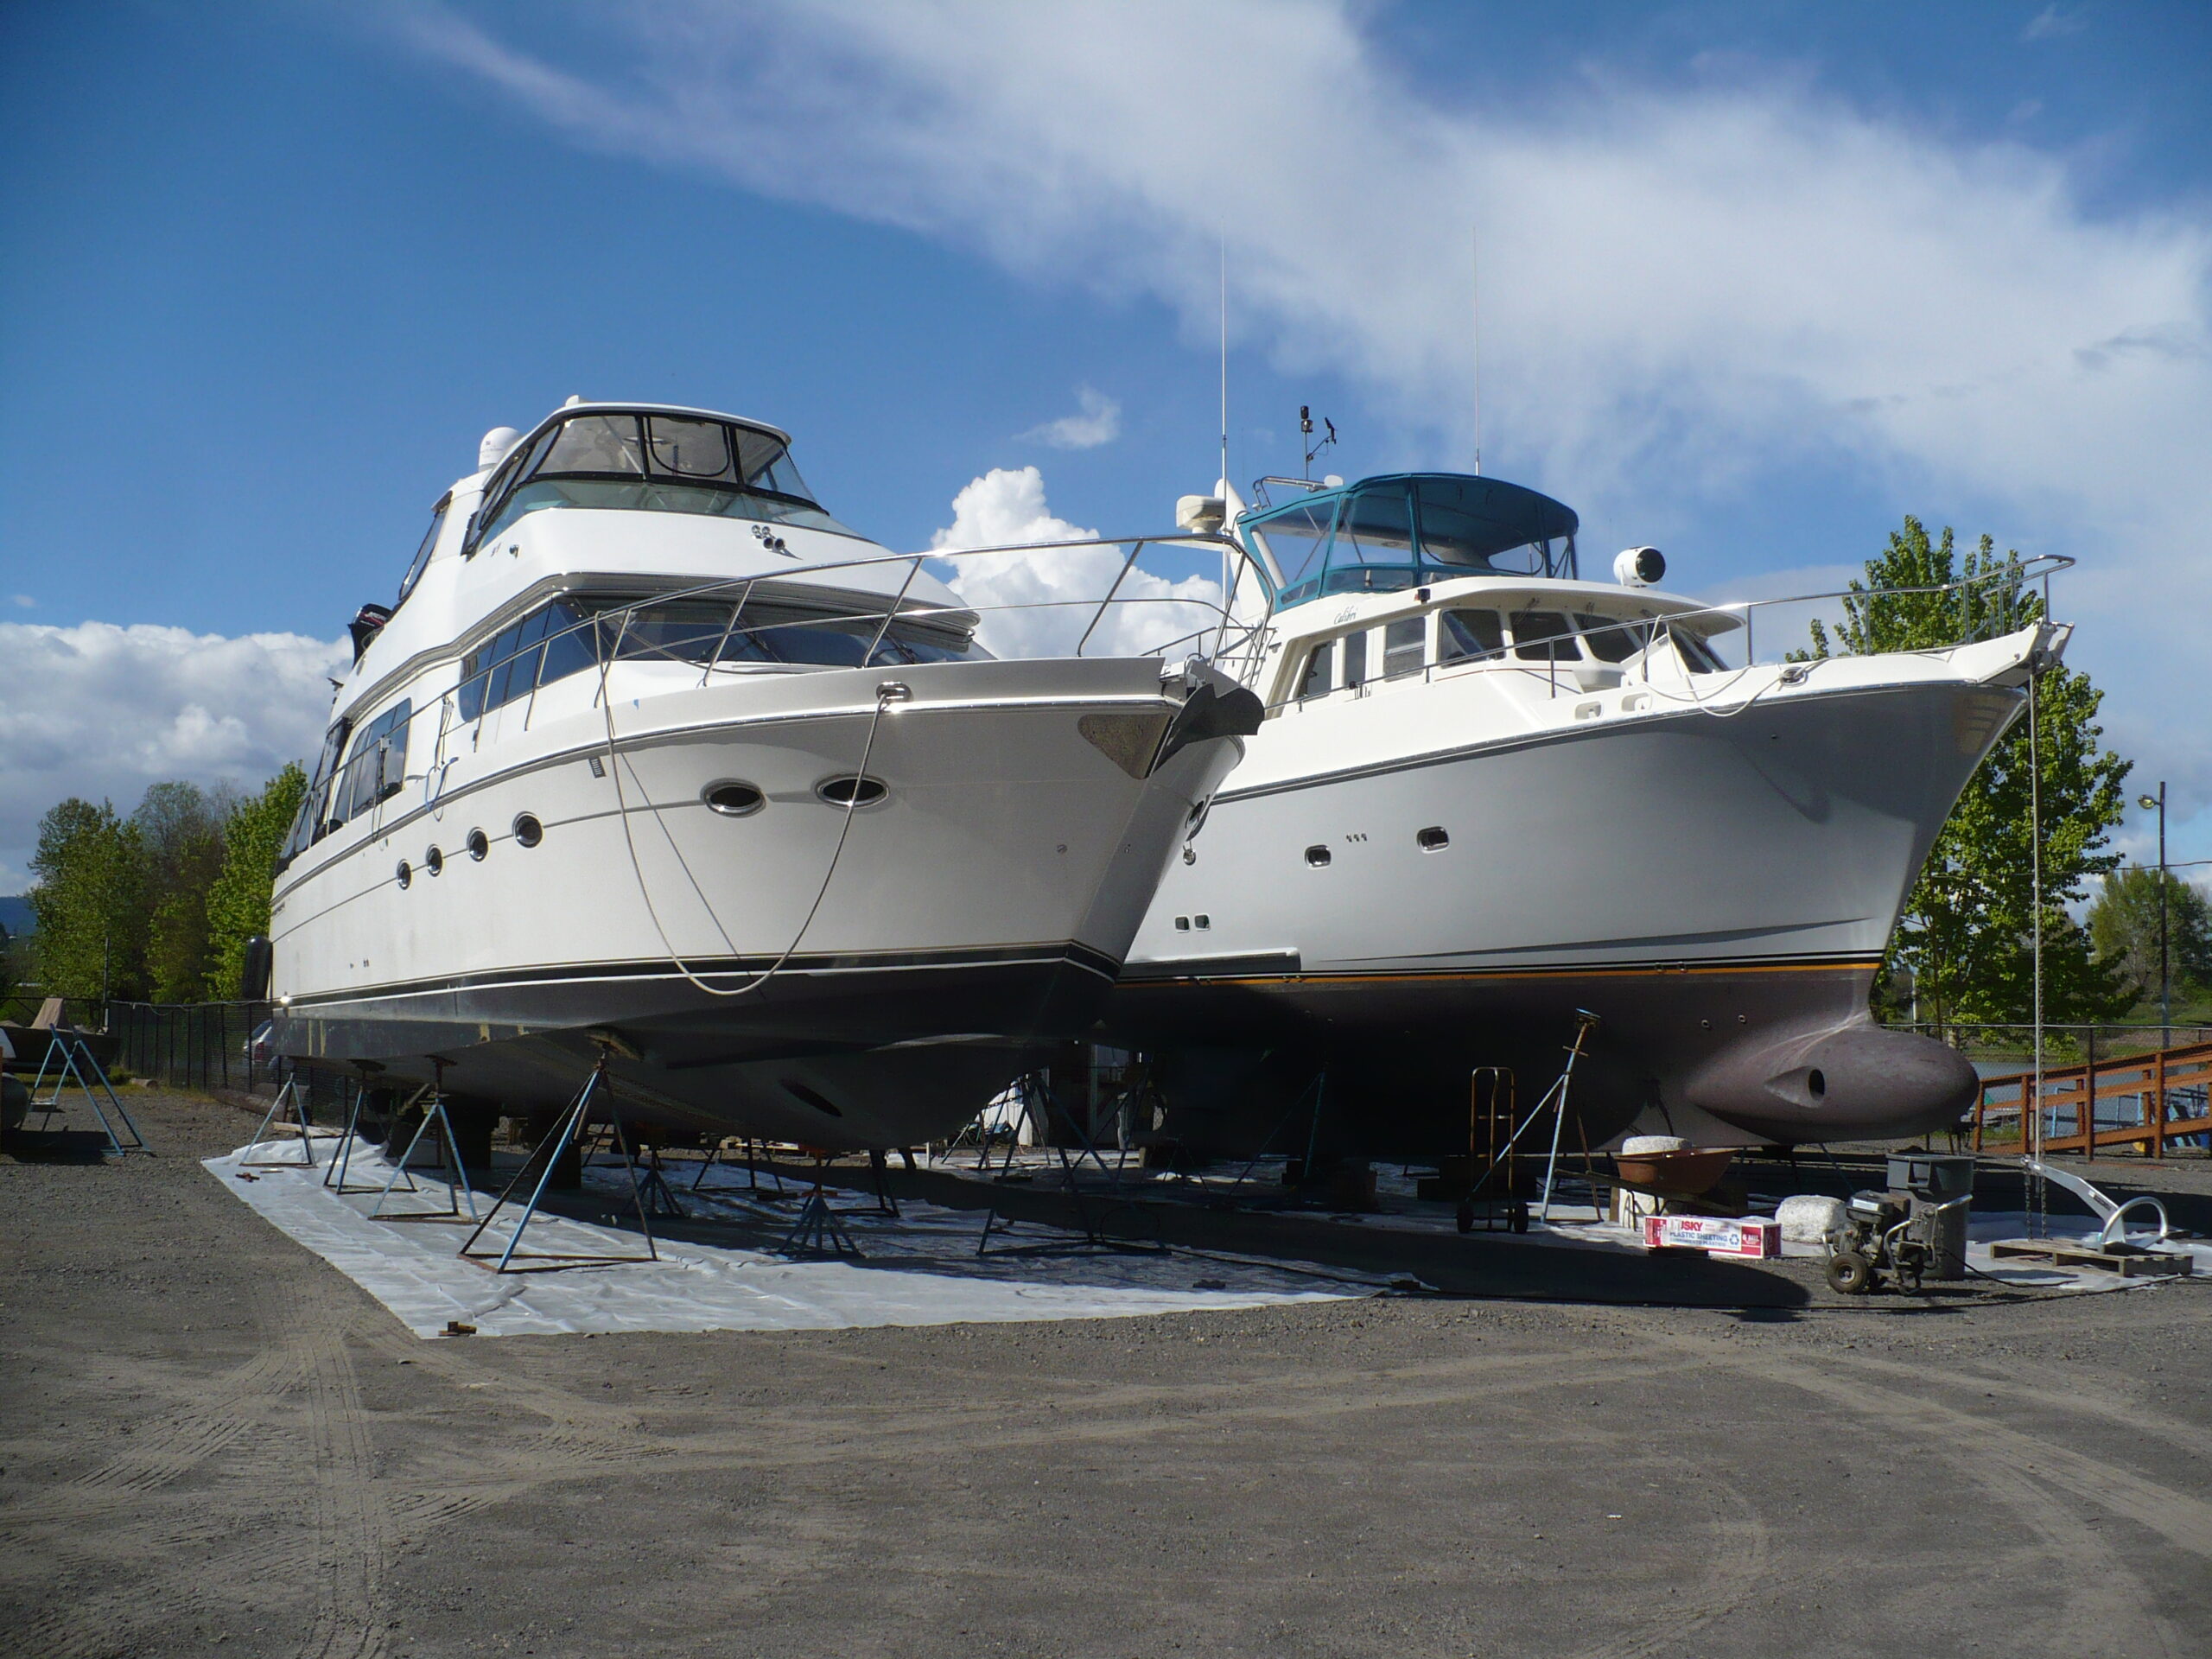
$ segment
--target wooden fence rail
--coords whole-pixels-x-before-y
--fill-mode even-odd
[[[2212,1145],[2212,1043],[2200,1043],[2158,1051],[2044,1067],[2043,1150],[2094,1158],[2100,1148],[2137,1147],[2146,1156],[2161,1161],[2175,1143]],[[2025,1104],[2034,1084],[2032,1071],[1984,1079],[1973,1116],[1974,1149],[2017,1153],[2024,1144]]]

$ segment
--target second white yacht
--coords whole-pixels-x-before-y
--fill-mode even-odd
[[[1580,1009],[1599,1016],[1575,1084],[1578,1109],[1600,1140],[1637,1119],[1712,1145],[1920,1132],[1953,1118],[1973,1096],[1974,1072],[1953,1049],[1873,1024],[1867,994],[1904,899],[1961,790],[2023,706],[2031,664],[2063,649],[2066,629],[2009,620],[1986,601],[1972,641],[1945,650],[1791,663],[1748,663],[1745,607],[1710,608],[1652,588],[1664,564],[1649,548],[1623,555],[1612,584],[1579,580],[1572,510],[1540,493],[1490,477],[1424,474],[1372,478],[1243,515],[1236,533],[1267,564],[1275,589],[1270,632],[1247,666],[1268,717],[1160,890],[1110,1008],[1113,1037],[1155,1055],[1173,1132],[1187,1141],[1247,1152],[1303,1100],[1323,1100],[1319,1143],[1421,1154],[1465,1144],[1472,1068],[1510,1066],[1531,1098],[1557,1075]]]

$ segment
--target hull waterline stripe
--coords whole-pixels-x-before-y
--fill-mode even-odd
[[[1604,965],[1541,969],[1467,969],[1409,972],[1386,970],[1347,973],[1289,970],[1268,975],[1149,972],[1139,976],[1125,971],[1119,988],[1125,990],[1195,986],[1257,986],[1370,984],[1596,978],[1853,972],[1878,967],[1879,956],[1832,958],[1811,962],[1783,959],[1713,964],[1667,963],[1637,966]]]

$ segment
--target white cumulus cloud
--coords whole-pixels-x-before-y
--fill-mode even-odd
[[[1120,434],[1121,404],[1086,385],[1077,388],[1078,413],[1050,421],[1022,435],[1025,439],[1039,441],[1063,449],[1083,450],[1101,447],[1114,441]]]
[[[985,646],[1001,657],[1020,658],[1077,654],[1098,656],[1148,654],[1211,626],[1217,620],[1220,584],[1199,575],[1168,576],[1148,566],[1144,557],[1124,573],[1130,550],[1127,543],[1096,543],[1098,531],[1077,525],[1051,512],[1039,468],[993,469],[964,486],[953,499],[953,523],[932,535],[933,551],[963,555],[944,563],[950,587],[982,615],[978,632]],[[1086,543],[1094,544],[1052,548],[1038,543]]]
[[[2212,610],[2212,475],[2198,453],[2212,422],[2212,208],[2197,197],[2122,209],[2088,204],[2075,157],[2001,136],[1977,141],[1832,94],[1795,67],[1661,86],[1592,61],[1505,101],[1432,95],[1400,71],[1387,36],[1391,12],[1354,0],[1074,0],[1039,7],[981,0],[674,0],[599,13],[605,49],[587,70],[569,70],[431,3],[400,14],[417,47],[477,76],[582,144],[722,175],[745,188],[900,226],[979,251],[1020,275],[1167,305],[1192,339],[1211,338],[1225,238],[1236,328],[1287,372],[1337,371],[1361,389],[1385,442],[1413,463],[1464,457],[1471,435],[1471,237],[1480,226],[1487,448],[1529,481],[1665,544],[1726,530],[1745,499],[1825,476],[2024,550],[2081,557],[2057,601],[2082,626],[2071,656],[2108,687],[2112,734],[2193,813],[2212,798],[2212,725],[2194,719],[2202,618]],[[2028,24],[2050,41],[2082,21],[2055,4]],[[1834,553],[1776,546],[1773,569]],[[1236,66],[1193,83],[1192,64]]]
[[[332,699],[326,677],[341,672],[351,657],[347,643],[279,632],[229,638],[172,627],[88,622],[68,627],[0,622],[0,893],[27,886],[38,819],[67,796],[110,799],[126,815],[150,782],[174,779],[255,789],[289,760],[313,758]]]

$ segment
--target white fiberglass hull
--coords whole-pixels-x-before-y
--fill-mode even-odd
[[[602,1051],[626,1109],[673,1124],[831,1146],[902,1146],[950,1130],[1043,1049],[1094,1020],[1190,814],[1236,760],[1236,741],[1185,719],[1213,694],[1163,683],[1157,661],[1060,660],[914,665],[895,671],[907,695],[879,706],[881,669],[744,676],[702,688],[618,687],[612,741],[589,675],[575,677],[572,709],[548,702],[489,715],[472,741],[444,741],[430,776],[318,844],[280,880],[272,931],[281,1051],[427,1077],[438,1058],[449,1095],[523,1113],[562,1104]],[[849,814],[817,787],[865,771],[887,793]],[[745,817],[715,813],[702,793],[739,779],[766,798]],[[543,826],[534,847],[515,835],[525,816]]]
[[[1956,1115],[1973,1074],[1948,1049],[1871,1027],[1866,995],[1902,904],[1960,790],[2024,702],[1993,674],[1933,672],[1887,680],[1860,664],[1723,710],[1618,690],[1586,699],[1569,687],[1560,721],[1537,722],[1453,746],[1376,738],[1452,715],[1449,683],[1417,683],[1268,721],[1211,811],[1192,864],[1171,868],[1138,940],[1108,1019],[1117,1037],[1165,1054],[1166,1090],[1182,1138],[1250,1149],[1323,1071],[1328,1103],[1318,1144],[1430,1154],[1465,1145],[1468,1076],[1477,1065],[1512,1067],[1528,1104],[1557,1074],[1580,1008],[1601,1021],[1575,1081],[1579,1114],[1599,1140],[1645,1112],[1700,1139],[1806,1141],[1923,1130]]]

